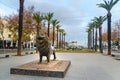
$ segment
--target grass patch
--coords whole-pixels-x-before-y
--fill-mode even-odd
[[[98,53],[100,52],[93,51],[95,50],[87,49],[75,50],[69,49],[71,50],[63,49],[60,49],[56,50],[56,52],[67,53],[96,53],[94,54]]]
[[[120,57],[114,57],[115,60],[120,60]]]

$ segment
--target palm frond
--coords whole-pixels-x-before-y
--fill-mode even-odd
[[[43,19],[43,15],[42,17],[39,13],[35,13],[34,15],[33,13],[33,19],[36,20],[37,23],[40,23]]]
[[[110,11],[112,8],[119,0],[112,1],[114,0],[108,1],[104,0],[104,3],[97,4],[98,6],[103,8],[107,10],[108,11]]]
[[[106,21],[107,17],[108,16],[103,16],[103,22]]]
[[[59,25],[57,25],[56,28],[58,29],[62,26]]]
[[[114,4],[113,3],[113,0],[111,0],[110,5]]]
[[[115,0],[111,6],[113,6],[120,0]]]
[[[56,20],[58,19],[56,19],[51,21],[54,28],[55,26],[56,28],[56,25],[60,22]]]
[[[98,5],[98,7],[101,7],[107,10],[108,8],[105,4],[101,3],[96,5]]]
[[[46,20],[51,21],[52,17],[53,17],[54,13],[49,13],[51,12],[47,13],[47,15],[45,17]]]
[[[110,8],[110,2],[108,1],[109,2],[105,1],[104,1],[106,8],[107,12],[108,11],[112,10]]]

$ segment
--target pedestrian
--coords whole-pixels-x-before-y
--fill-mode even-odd
[[[54,58],[54,60],[56,60],[56,56],[55,52],[56,50],[52,44],[51,47]]]

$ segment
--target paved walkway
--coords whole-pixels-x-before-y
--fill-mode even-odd
[[[57,56],[58,59],[61,60],[71,60],[71,66],[70,66],[68,71],[65,77],[66,78],[58,78],[46,77],[36,76],[20,75],[16,75],[10,74],[10,68],[15,66],[19,65],[39,59],[39,58],[38,54],[33,54],[25,56],[20,57],[14,56],[9,57],[11,58],[6,58],[0,59],[0,80],[120,80],[120,61],[114,59],[110,56],[106,56],[99,54],[80,54],[74,53],[76,54],[68,53],[63,53],[65,54],[58,53]]]

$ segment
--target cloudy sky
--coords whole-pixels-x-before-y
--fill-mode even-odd
[[[89,22],[95,17],[102,16],[106,15],[107,11],[95,5],[104,1],[102,0],[25,0],[25,2],[24,4],[26,8],[31,5],[35,6],[36,11],[39,11],[44,13],[49,12],[54,12],[54,19],[58,19],[60,21],[60,25],[61,25],[64,30],[65,28],[66,34],[67,32],[66,39],[68,42],[75,41],[79,42],[80,46],[81,45],[87,46],[87,36],[86,29]],[[19,0],[0,0],[0,16],[7,16],[14,13],[14,14],[17,13],[19,6]],[[117,5],[114,6],[111,12],[112,12],[112,24],[117,20],[119,20],[120,18],[120,2],[118,2]],[[106,29],[106,21],[103,25],[103,31],[107,30]]]

